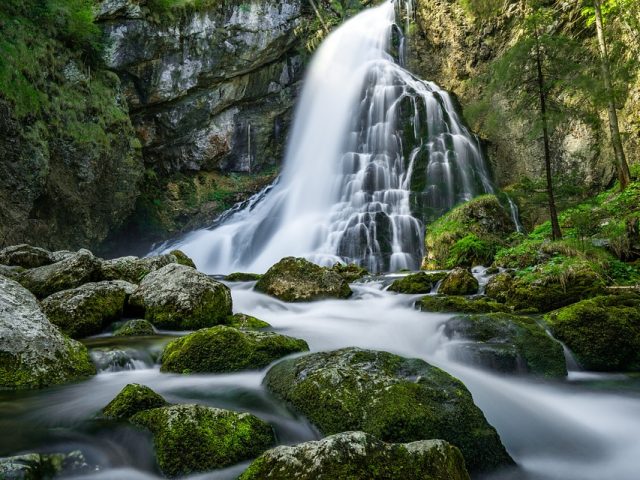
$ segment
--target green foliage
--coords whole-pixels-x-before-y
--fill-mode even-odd
[[[458,1],[466,13],[476,18],[486,18],[499,13],[504,4],[504,0],[458,0]]]
[[[452,268],[458,266],[465,266],[486,265],[490,264],[493,259],[496,247],[495,244],[482,240],[475,234],[469,234],[456,242],[451,249],[449,257],[447,261],[447,268]]]

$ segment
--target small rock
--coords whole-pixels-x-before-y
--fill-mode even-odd
[[[151,336],[156,334],[155,328],[153,326],[149,321],[142,319],[133,319],[126,322],[114,331],[114,336]]]
[[[477,280],[469,270],[464,268],[455,268],[443,279],[438,290],[438,293],[449,295],[468,295],[477,293],[479,288],[479,284]]]
[[[420,272],[408,275],[396,280],[389,286],[388,290],[393,292],[409,294],[413,294],[430,293],[435,284],[446,276],[446,272],[435,272],[433,273]]]
[[[49,454],[29,453],[17,456],[0,458],[0,478],[4,480],[38,480],[44,478],[52,478],[64,475],[75,475],[92,471],[95,467],[88,464],[82,452],[77,450],[67,453],[57,453]]]
[[[224,280],[231,282],[242,282],[255,281],[259,280],[262,276],[261,274],[239,272],[235,272],[226,276]]]
[[[449,312],[472,313],[509,312],[509,308],[503,304],[491,301],[484,297],[476,298],[468,298],[463,296],[447,295],[428,295],[420,299],[419,306],[422,311],[429,312]]]
[[[168,402],[161,396],[148,387],[140,384],[127,384],[118,394],[102,411],[105,417],[116,419],[127,419],[140,412],[156,408],[167,406]]]
[[[231,327],[242,329],[257,330],[271,327],[270,324],[254,317],[241,313],[236,313],[227,319],[226,324]]]
[[[353,282],[370,274],[366,269],[355,264],[347,264],[337,263],[330,269],[337,273],[348,282]]]

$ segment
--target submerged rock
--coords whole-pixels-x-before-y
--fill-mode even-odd
[[[469,340],[473,342],[458,344],[458,354],[465,360],[505,373],[518,373],[526,372],[547,377],[565,377],[567,373],[564,354],[561,344],[550,337],[542,327],[532,318],[500,313],[480,315],[461,315],[448,320],[445,325],[444,334],[450,338]]]
[[[271,327],[270,324],[255,317],[241,313],[236,313],[227,319],[226,324],[231,327],[242,329],[257,330]]]
[[[19,276],[19,282],[39,298],[44,298],[59,291],[76,288],[85,283],[93,281],[97,277],[100,266],[100,262],[92,253],[87,250],[82,249],[76,253],[61,260],[55,263],[27,270]]]
[[[90,360],[86,347],[62,334],[44,315],[35,297],[18,283],[0,276],[0,389],[42,388],[51,385],[65,383],[95,374],[95,368]]]
[[[449,295],[468,295],[477,293],[479,288],[479,284],[477,280],[469,270],[465,268],[456,268],[450,271],[439,286],[438,293]]]
[[[336,263],[332,268],[331,266],[331,271],[337,273],[348,282],[353,282],[370,274],[366,269],[355,264],[346,264]]]
[[[43,310],[51,322],[58,326],[64,333],[74,338],[81,338],[100,333],[108,323],[121,317],[128,297],[135,289],[135,285],[122,281],[103,281],[94,283],[87,283],[77,288],[58,292],[47,297],[42,303]]]
[[[242,282],[255,281],[259,280],[262,276],[262,274],[249,273],[239,272],[235,272],[226,276],[224,280],[231,282]]]
[[[81,451],[77,450],[67,453],[53,453],[49,454],[29,453],[17,456],[0,458],[0,478],[4,480],[36,480],[52,478],[62,475],[76,475],[82,473],[88,473],[96,467],[89,465]]]
[[[108,405],[103,408],[102,412],[105,417],[116,419],[127,419],[140,412],[156,408],[167,406],[168,402],[161,396],[148,387],[140,384],[127,384]]]
[[[427,295],[420,300],[418,304],[421,310],[427,312],[449,312],[472,313],[509,312],[511,310],[506,306],[483,297],[479,298],[468,298],[463,296],[451,295]]]
[[[10,266],[17,266],[29,269],[51,264],[55,261],[50,252],[44,249],[38,247],[34,247],[26,244],[22,244],[3,248],[5,249],[0,250],[0,264]]]
[[[232,301],[229,288],[192,268],[172,263],[150,273],[145,277],[129,299],[129,305],[157,327],[168,329],[197,329],[211,326],[225,322],[232,312]]]
[[[289,403],[306,416],[326,435],[352,430],[361,430],[388,442],[403,443],[432,438],[443,439],[460,448],[470,471],[489,470],[512,463],[495,430],[486,420],[481,410],[474,405],[471,395],[459,380],[419,359],[408,359],[388,353],[354,348],[347,348],[338,351],[316,353],[278,363],[270,369],[265,378],[266,387],[273,393]]]
[[[604,371],[640,371],[640,295],[634,294],[621,295],[602,296],[582,301],[547,314],[546,318],[549,323],[554,336],[566,344],[582,367],[589,370]]]
[[[314,264],[302,258],[286,257],[271,267],[260,279],[256,284],[255,289],[288,302],[309,301],[327,298],[348,298],[352,292],[346,280],[338,273]]]
[[[215,327],[203,329],[170,342],[165,348],[161,361],[161,370],[167,372],[187,373],[198,372],[230,372],[251,369],[259,369],[282,357],[293,353],[307,351],[309,347],[305,341],[271,332],[242,331],[234,328],[220,325]]]
[[[449,480],[468,480],[469,476],[466,470],[462,455],[456,447],[442,440],[423,440],[410,443],[398,444],[385,443],[364,432],[345,432],[330,436],[318,441],[307,442],[293,446],[279,446],[264,453],[250,465],[246,471],[240,476],[239,480],[289,480],[294,478],[300,480],[329,480],[340,479],[363,480],[386,480],[391,479],[414,480],[434,479]]]
[[[158,464],[165,475],[173,477],[225,467],[258,456],[275,443],[273,431],[267,423],[248,413],[238,413],[221,409],[196,405],[177,405],[142,411],[129,420],[136,425],[147,428],[152,432]]]
[[[447,272],[434,272],[430,273],[424,272],[420,272],[408,275],[396,280],[389,286],[388,290],[393,292],[409,294],[413,294],[430,293],[434,286],[442,279],[447,276]]]
[[[148,321],[143,319],[132,319],[134,320],[129,320],[119,327],[114,331],[114,336],[149,336],[157,334],[152,324]]]
[[[121,257],[103,261],[100,268],[101,278],[105,280],[122,280],[137,284],[141,282],[150,272],[155,271],[169,264],[178,263],[178,258],[172,254],[163,255],[141,258],[133,256]]]

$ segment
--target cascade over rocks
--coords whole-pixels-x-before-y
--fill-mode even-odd
[[[212,328],[202,329],[173,341],[166,346],[162,355],[161,364],[161,371],[183,373],[207,372],[220,373],[263,368],[279,358],[294,353],[308,351],[309,347],[305,341],[271,332],[260,332],[249,330],[240,330],[226,326],[220,325]]]
[[[229,466],[257,456],[275,444],[275,439],[271,427],[254,415],[198,405],[176,405],[146,410],[136,414],[129,419],[135,425],[149,429],[153,435],[157,459],[161,470],[166,476],[175,477]]]
[[[40,388],[52,385],[65,383],[87,377],[95,373],[95,368],[91,362],[85,346],[65,336],[49,321],[41,310],[36,298],[27,290],[15,281],[0,276],[0,389]]]
[[[448,295],[468,295],[477,293],[479,288],[479,284],[477,280],[469,270],[465,268],[455,268],[443,279],[438,289],[438,293]]]
[[[255,286],[256,290],[288,302],[309,301],[327,298],[348,298],[352,292],[346,280],[338,273],[329,269],[314,264],[302,258],[286,257],[271,267],[258,281]]]
[[[42,309],[52,323],[56,325],[66,334],[74,338],[81,338],[100,333],[109,321],[116,320],[122,316],[126,301],[136,288],[133,284],[117,280],[88,283],[74,289],[60,291],[49,296],[42,301]]]
[[[246,471],[240,476],[239,480],[289,480],[294,478],[298,480],[333,480],[340,479],[363,480],[387,480],[391,479],[414,480],[468,480],[469,476],[466,470],[463,457],[457,448],[442,440],[423,440],[410,443],[398,444],[385,443],[364,432],[345,432],[329,436],[321,440],[302,443],[295,446],[279,446],[264,453],[250,465]]]
[[[474,405],[472,397],[463,384],[455,378],[419,359],[407,359],[390,353],[353,348],[312,354],[278,363],[269,370],[265,378],[265,384],[269,391],[286,401],[307,417],[326,435],[352,430],[361,430],[387,442],[407,442],[435,438],[446,440],[461,450],[470,471],[490,470],[513,463],[494,428],[488,424],[481,411]]]
[[[177,330],[197,329],[224,323],[226,319],[232,312],[232,301],[229,288],[223,284],[214,280],[190,267],[172,263],[146,275],[138,287],[129,298],[129,304],[131,308],[138,311],[156,327]]]

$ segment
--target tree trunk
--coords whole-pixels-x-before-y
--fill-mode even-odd
[[[550,145],[546,102],[545,81],[542,68],[542,54],[539,39],[539,34],[536,26],[535,33],[536,58],[537,78],[539,97],[540,111],[542,123],[544,150],[547,190],[550,217],[552,228],[552,240],[558,240],[562,238],[562,233],[559,224],[555,202],[552,179]]]
[[[630,182],[630,174],[629,167],[626,160],[620,135],[617,114],[609,64],[607,46],[605,38],[601,10],[601,0],[594,0],[595,19],[598,42],[600,51],[601,65],[601,72],[607,97],[608,105],[608,114],[610,131],[615,157],[617,174],[620,185],[620,189],[623,191]]]

